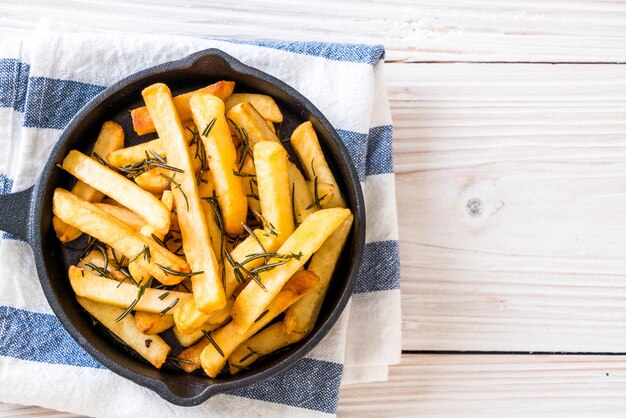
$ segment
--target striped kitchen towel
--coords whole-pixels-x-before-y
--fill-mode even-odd
[[[27,189],[36,181],[51,149],[74,114],[105,87],[136,71],[208,48],[217,48],[286,82],[312,101],[330,120],[349,149],[363,186],[367,217],[367,233],[364,261],[352,299],[341,319],[327,337],[305,358],[283,373],[252,386],[212,398],[202,405],[185,408],[170,404],[151,391],[113,374],[92,358],[68,336],[48,306],[38,281],[30,247],[6,233],[0,234],[0,401],[35,405],[92,416],[113,417],[182,417],[231,416],[306,417],[333,416],[336,412],[340,384],[387,379],[387,367],[400,361],[400,304],[398,239],[391,143],[392,131],[390,112],[383,79],[383,46],[376,46],[297,42],[211,40],[179,36],[104,34],[58,31],[44,24],[40,26],[33,38],[0,43],[0,195]]]

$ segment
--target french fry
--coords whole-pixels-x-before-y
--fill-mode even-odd
[[[171,182],[170,178],[172,174],[170,171],[160,168],[153,168],[141,174],[134,178],[135,183],[141,188],[155,195],[161,195]]]
[[[76,177],[103,193],[116,200],[139,215],[165,235],[169,229],[170,217],[166,209],[159,200],[123,176],[78,151],[73,150],[68,153],[63,162],[63,168]]]
[[[254,150],[254,160],[258,185],[258,191],[262,214],[272,231],[277,237],[281,244],[294,232],[294,222],[291,198],[291,190],[288,173],[288,158],[287,153],[280,143],[261,141],[256,146]]]
[[[337,207],[346,207],[346,203],[342,196],[338,185],[329,167],[325,158],[318,139],[311,122],[304,122],[295,129],[291,137],[291,143],[309,180],[316,181],[333,185],[335,193],[331,202],[325,206],[330,208]]]
[[[266,120],[268,126],[272,132],[276,135],[277,133],[276,129],[273,122]]]
[[[293,305],[288,310],[283,321],[285,331],[289,334],[297,334],[304,336],[310,332],[315,324],[330,283],[333,274],[340,255],[346,242],[351,229],[354,217],[351,213],[322,245],[319,249],[312,257],[309,265],[308,270],[316,274],[320,280],[317,286],[309,291],[306,295]]]
[[[311,195],[313,197],[312,204],[313,206],[317,207],[316,201],[322,208],[327,208],[328,206],[333,200],[335,192],[335,188],[332,184],[312,181],[306,181],[307,185]],[[316,197],[316,186],[317,188],[317,200]]]
[[[149,335],[159,334],[174,326],[174,320],[171,314],[162,315],[155,313],[142,312],[138,311],[134,316],[135,323],[138,329],[143,333]]]
[[[142,94],[152,120],[160,137],[167,155],[169,165],[183,170],[172,182],[177,215],[183,242],[183,246],[187,261],[192,269],[198,273],[192,277],[194,299],[198,309],[206,313],[211,313],[222,308],[227,304],[220,278],[218,261],[212,247],[206,219],[201,205],[195,177],[191,168],[191,160],[188,148],[184,138],[183,128],[180,120],[169,89],[165,84],[158,83],[150,86],[143,90]]]
[[[273,131],[269,127],[266,121],[252,105],[248,102],[244,102],[235,106],[228,111],[227,114],[228,119],[232,120],[241,131],[245,130],[249,143],[249,148],[253,151],[259,141],[271,141],[280,143],[279,139]]]
[[[82,200],[66,190],[58,188],[54,191],[53,202],[53,213],[65,222],[75,227],[112,247],[121,254],[130,259],[136,258],[142,266],[148,270],[150,274],[162,283],[168,285],[178,284],[186,277],[184,273],[189,273],[189,264],[159,245],[155,241],[136,232],[129,226],[103,211],[91,203]],[[151,257],[137,256],[146,252],[148,247]]]
[[[240,235],[243,231],[243,224],[246,220],[247,214],[247,205],[246,194],[241,177],[235,174],[238,169],[236,150],[231,138],[227,120],[224,113],[224,102],[211,94],[197,93],[192,96],[189,102],[194,122],[198,128],[208,156],[208,161],[222,214],[222,221],[224,229],[230,235]]]
[[[184,360],[178,363],[178,364],[182,369],[188,373],[191,373],[201,367],[200,358],[202,352],[206,346],[210,344],[208,339],[204,338],[195,344],[189,347],[177,355],[177,358]]]
[[[194,344],[204,337],[205,335],[203,331],[208,332],[213,331],[218,328],[223,324],[214,324],[204,323],[200,328],[189,334],[182,333],[175,325],[172,331],[179,342],[183,347],[188,347]],[[199,352],[198,355],[198,366],[195,368],[199,367]]]
[[[295,273],[285,284],[268,306],[266,311],[260,314],[242,334],[232,322],[209,334],[214,342],[205,347],[200,356],[202,368],[211,377],[216,377],[219,373],[232,353],[238,346],[260,330],[317,284],[319,279],[312,273],[304,271]]]
[[[264,289],[255,281],[250,281],[236,299],[231,312],[234,325],[242,332],[249,328],[271,301],[288,279],[301,267],[306,263],[313,253],[317,251],[326,240],[351,213],[348,209],[335,208],[320,210],[310,215],[283,244],[278,251],[281,255],[296,254],[300,256],[287,259],[271,258],[267,265],[277,264],[273,269],[264,271],[258,274],[258,281],[263,284]]]
[[[204,171],[198,187],[198,192],[201,199],[201,203],[205,216],[209,233],[216,258],[218,258],[221,263],[223,256],[223,235],[219,226],[217,216],[219,211],[219,207],[215,201],[209,204],[209,200],[215,196],[215,190],[212,175],[210,171]]]
[[[106,158],[108,154],[124,146],[124,132],[120,125],[111,121],[106,121],[103,125],[98,137],[94,145],[92,155],[97,154],[102,158]],[[78,238],[82,234],[81,231],[66,224],[56,217],[52,218],[53,227],[57,236],[62,243],[66,243]],[[92,202],[99,202],[103,200],[104,195],[90,186],[79,180],[72,189],[72,193],[84,200]]]
[[[305,335],[293,334],[288,334],[285,330],[282,322],[278,322],[269,326],[238,346],[236,350],[231,354],[228,360],[230,373],[234,375],[240,371],[247,368],[259,358],[272,353],[296,342],[303,338]]]
[[[142,227],[147,224],[145,220],[133,211],[125,207],[112,205],[103,203],[94,203],[95,206],[118,219],[128,225],[136,231],[140,231]]]
[[[195,94],[201,92],[212,94],[225,101],[231,94],[234,88],[235,83],[231,81],[220,81],[203,88],[173,97],[173,101],[175,109],[179,116],[180,120],[184,123],[188,123],[192,121],[191,111],[189,105],[189,99]],[[143,135],[157,131],[155,124],[149,111],[146,106],[131,110],[131,116],[135,132],[139,135]]]
[[[74,266],[70,266],[68,274],[71,286],[77,295],[98,302],[123,308],[130,306],[140,296],[132,310],[154,313],[174,313],[179,305],[192,298],[192,294],[175,291],[170,291],[163,297],[166,291],[152,288],[143,288],[143,293],[140,294],[140,288],[133,284],[126,282],[121,282],[105,278]],[[139,285],[145,285],[145,281]]]
[[[249,102],[258,112],[263,118],[271,122],[275,122],[279,123],[283,121],[283,116],[279,108],[273,98],[267,95],[246,93],[234,93],[227,98],[225,102],[226,113],[235,106],[244,102]]]
[[[220,324],[230,317],[230,313],[235,299],[231,297],[227,299],[227,303],[225,307],[210,314],[206,314],[197,309],[194,299],[185,302],[175,313],[174,319],[178,330],[182,333],[189,334],[193,333],[199,329],[202,325],[207,323],[212,324]]]
[[[151,153],[156,153],[163,157],[167,156],[159,138],[132,146],[119,149],[112,152],[106,157],[106,161],[113,167],[118,168],[136,163],[146,159],[146,153],[151,156]]]
[[[298,168],[292,162],[288,162],[288,171],[292,200],[294,221],[298,224],[302,223],[309,215],[317,211],[317,207],[310,205],[313,201],[313,197],[309,190],[308,186],[304,177]]]
[[[163,339],[157,335],[146,336],[138,330],[133,319],[130,315],[125,316],[122,320],[118,321],[117,320],[124,310],[113,306],[101,304],[82,297],[77,297],[78,303],[90,314],[104,326],[112,332],[125,343],[140,354],[144,358],[157,368],[161,368],[162,364],[166,361],[168,355],[171,349]]]

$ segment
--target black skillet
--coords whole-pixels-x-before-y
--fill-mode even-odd
[[[361,261],[365,235],[365,211],[360,183],[348,152],[333,127],[315,106],[299,93],[283,82],[257,69],[247,66],[220,50],[208,48],[180,60],[159,65],[136,73],[107,88],[87,104],[69,123],[55,147],[36,184],[27,190],[0,197],[0,229],[13,234],[29,243],[33,251],[40,281],[50,306],[66,330],[87,352],[112,371],[138,384],[152,389],[169,402],[179,405],[188,406],[200,404],[213,395],[231,391],[260,381],[283,371],[297,362],[325,336],[340,316],[353,290]],[[51,226],[52,193],[56,187],[70,188],[75,180],[56,166],[72,148],[90,152],[100,127],[105,120],[115,120],[124,127],[127,145],[145,141],[145,135],[140,141],[134,133],[128,110],[142,105],[141,90],[154,82],[165,82],[175,95],[204,86],[219,80],[231,80],[236,82],[236,91],[265,93],[275,98],[285,117],[279,133],[281,138],[288,138],[295,127],[306,120],[311,121],[318,135],[326,157],[355,217],[353,229],[340,260],[315,327],[309,336],[286,351],[268,358],[256,368],[228,376],[212,379],[199,374],[187,374],[170,366],[156,370],[130,350],[119,344],[105,331],[94,326],[90,318],[75,300],[67,276],[68,263],[75,262],[76,251],[69,250],[81,244],[61,246]]]

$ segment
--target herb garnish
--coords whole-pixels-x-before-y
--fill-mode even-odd
[[[180,183],[176,182],[174,179],[176,173],[175,173],[170,177],[162,173],[160,173],[160,175],[168,180],[167,184],[165,185],[166,189],[171,184],[173,183],[175,188],[177,188],[182,194],[184,198],[186,203],[187,211],[189,210],[189,202],[186,194],[182,188]]]
[[[93,151],[92,155],[99,163],[110,169],[115,170],[115,168],[110,165],[106,160],[97,153]],[[62,166],[61,168],[63,168]]]
[[[189,277],[201,274],[205,273],[203,272],[205,271],[191,272],[182,272],[170,269],[158,263],[155,263],[159,268],[167,274],[174,276],[185,277]]]
[[[259,213],[255,211],[253,211],[254,216],[260,221],[265,229],[271,234],[275,236],[278,236],[278,234],[273,224],[272,224],[265,219],[262,214]]]
[[[182,169],[175,167],[166,164],[166,159],[153,150],[145,150],[145,159],[134,163],[125,165],[119,168],[121,172],[125,173],[128,178],[135,178],[144,173],[147,172],[153,168],[160,168],[165,170],[183,173]]]
[[[151,259],[150,247],[147,245],[145,245],[142,251],[129,260],[129,263],[131,263],[138,259],[139,257],[143,255],[145,261],[146,260],[149,264]]]
[[[219,346],[214,340],[211,336],[210,333],[205,330],[202,330],[202,331],[207,339],[214,347],[219,354],[224,358],[225,356],[222,350]]]
[[[150,285],[152,281],[152,277],[150,277],[142,284],[141,282],[140,284],[136,298],[131,303],[122,313],[114,322],[119,322],[131,312],[137,304],[145,292],[145,291]]]
[[[269,309],[266,309],[266,310],[262,312],[259,316],[254,322],[255,323],[259,321],[268,313],[269,313]]]
[[[171,304],[160,312],[159,315],[162,316],[164,315],[169,311],[179,302],[179,298],[176,298]]]

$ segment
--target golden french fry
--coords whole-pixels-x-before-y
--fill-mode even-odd
[[[161,195],[168,186],[170,186],[170,178],[172,174],[170,171],[160,168],[153,168],[141,174],[134,178],[135,183],[141,188],[155,195]]]
[[[225,117],[223,101],[217,97],[210,94],[198,93],[193,95],[189,101],[194,122],[199,127],[199,131],[206,150],[209,165],[222,214],[222,223],[225,231],[232,235],[240,235],[243,231],[243,224],[246,220],[247,214],[247,205],[246,194],[241,177],[236,175],[237,169],[237,154],[229,132],[228,123]]]
[[[334,186],[334,193],[332,201],[325,206],[330,207],[346,207],[346,203],[342,196],[338,185],[329,167],[325,158],[318,139],[311,122],[304,122],[295,129],[291,137],[291,143],[309,180],[315,181],[317,177],[318,182],[330,184]]]
[[[277,252],[284,255],[299,255],[286,260],[277,258],[270,259],[267,265],[278,264],[273,269],[264,271],[258,274],[258,281],[263,284],[263,288],[255,281],[250,281],[238,296],[233,306],[231,314],[234,323],[240,331],[245,331],[263,311],[285,283],[296,271],[306,263],[313,253],[317,251],[323,243],[351,213],[348,209],[335,208],[320,210],[310,215],[283,244]]]
[[[170,347],[162,338],[157,335],[146,336],[138,330],[132,317],[128,315],[118,322],[117,319],[122,313],[124,309],[95,302],[85,298],[77,297],[77,300],[82,307],[104,326],[112,332],[125,343],[140,354],[144,358],[157,368],[160,368],[167,358],[170,351]]]
[[[283,116],[279,108],[273,98],[269,96],[261,94],[243,93],[234,93],[229,96],[225,103],[226,113],[235,106],[244,102],[249,102],[258,112],[263,118],[271,122],[275,122],[279,123],[283,121]]]
[[[103,203],[94,203],[95,206],[118,219],[128,225],[136,231],[140,231],[142,227],[147,224],[145,220],[140,216],[133,211],[125,207],[112,205]]]
[[[352,227],[354,217],[351,213],[322,245],[319,249],[312,257],[309,265],[308,270],[316,274],[320,280],[317,286],[310,291],[301,299],[289,308],[283,321],[285,331],[290,334],[300,334],[302,337],[309,333],[315,324],[330,283],[336,265]]]
[[[291,199],[291,190],[288,172],[288,158],[287,153],[280,143],[265,141],[260,141],[254,149],[254,160],[258,185],[258,192],[263,216],[267,222],[266,229],[270,228],[269,232],[275,234],[282,244],[294,231],[293,209]]]
[[[268,324],[277,316],[317,284],[319,279],[313,274],[307,271],[295,273],[284,285],[269,304],[266,311],[260,313],[242,333],[232,322],[213,332],[210,335],[213,342],[205,347],[200,356],[201,364],[205,372],[211,377],[216,377],[224,366],[228,358],[237,347]]]
[[[211,343],[205,337],[195,344],[189,347],[177,355],[176,357],[184,361],[178,363],[179,366],[184,370],[190,374],[201,366],[200,361],[200,357],[202,352],[206,346]]]
[[[185,141],[183,129],[169,89],[165,84],[156,83],[141,91],[153,122],[160,137],[168,158],[168,165],[180,169],[183,173],[172,173],[172,190],[174,196],[178,221],[182,236],[183,246],[187,261],[194,272],[199,273],[192,277],[194,298],[198,309],[206,313],[211,313],[223,308],[226,304],[226,300],[219,273],[219,265],[212,247],[206,219],[201,205],[188,147]]]
[[[124,143],[124,131],[120,125],[111,121],[106,121],[103,125],[98,137],[94,145],[92,155],[97,154],[100,158],[105,158],[112,152],[123,147]],[[57,236],[62,243],[66,243],[78,238],[83,232],[66,224],[58,218],[53,217],[53,227]],[[72,193],[84,200],[91,202],[99,202],[103,200],[104,195],[90,186],[79,180],[72,189]]]
[[[282,322],[278,322],[269,326],[238,346],[236,350],[231,354],[228,360],[230,373],[234,375],[241,370],[246,369],[260,357],[274,352],[298,341],[304,337],[305,335],[287,333]]]
[[[162,315],[155,313],[142,312],[138,311],[134,316],[135,323],[137,327],[142,333],[150,335],[160,334],[162,332],[174,326],[174,320],[171,314]]]
[[[307,186],[309,190],[312,197],[312,203],[310,203],[313,207],[326,208],[333,200],[335,192],[335,188],[332,184],[319,182],[311,181],[307,181]]]
[[[309,190],[308,186],[304,177],[298,168],[292,162],[288,162],[288,171],[292,200],[294,221],[298,224],[302,223],[309,215],[317,211],[316,205],[310,206],[313,201],[313,197]]]
[[[173,332],[175,336],[179,342],[183,347],[188,347],[192,345],[197,342],[205,336],[203,331],[207,332],[211,332],[220,327],[222,323],[217,324],[213,324],[205,323],[198,329],[188,334],[182,332],[174,325]],[[198,362],[197,369],[199,366],[199,361],[200,351],[197,355]]]
[[[106,157],[106,161],[113,167],[118,168],[136,163],[146,159],[146,154],[152,158],[152,153],[155,153],[162,157],[166,157],[165,151],[159,138],[153,140],[145,142],[132,146],[119,149],[112,152]]]
[[[279,139],[273,131],[269,127],[266,121],[252,105],[248,101],[235,106],[227,112],[227,117],[234,122],[238,129],[246,132],[249,143],[249,148],[253,151],[259,141],[272,141],[280,143]]]
[[[98,208],[93,204],[82,200],[66,190],[58,188],[54,191],[53,202],[53,213],[65,222],[75,227],[112,247],[118,252],[129,259],[136,258],[140,264],[149,271],[151,275],[164,284],[169,285],[180,283],[189,271],[189,264],[149,238],[141,235],[135,231],[129,226]],[[150,257],[140,255],[147,252],[146,248],[150,249]]]
[[[192,122],[192,116],[189,104],[189,99],[195,94],[201,92],[212,94],[225,101],[231,94],[234,88],[235,83],[231,81],[220,81],[198,90],[183,94],[173,97],[174,106],[179,118],[184,123]],[[157,131],[155,124],[149,111],[146,106],[131,110],[131,115],[133,127],[138,135],[142,135]]]
[[[267,123],[269,127],[275,135],[276,133],[277,135],[276,127],[275,129],[274,123],[268,120],[266,120]]]
[[[139,298],[132,310],[144,312],[170,314],[174,313],[179,305],[192,298],[192,294],[175,291],[167,291],[144,287],[148,282],[140,283],[140,287],[128,282],[120,282],[105,278],[74,266],[70,266],[68,274],[71,286],[77,295],[98,302],[123,308],[127,308]]]
[[[234,298],[228,297],[226,306],[223,308],[210,314],[206,314],[197,309],[194,299],[185,302],[175,313],[174,319],[177,327],[180,332],[187,334],[193,333],[199,329],[204,323],[215,324],[222,324],[229,316],[234,302]]]
[[[103,193],[116,200],[126,207],[132,210],[164,234],[169,230],[170,218],[169,213],[160,201],[150,193],[142,189],[130,180],[78,151],[73,150],[68,153],[63,162],[63,168],[76,177]]]
[[[107,260],[100,250],[92,250],[87,254],[77,263],[77,267],[81,268],[99,275],[107,275],[116,280],[123,280],[127,278],[121,271],[117,269],[118,265],[114,260],[107,255]]]
[[[198,192],[200,196],[202,206],[205,216],[209,233],[216,258],[222,263],[224,245],[222,232],[219,226],[217,216],[219,211],[219,207],[216,201],[211,199],[216,196],[212,175],[210,171],[204,171],[198,187]]]

